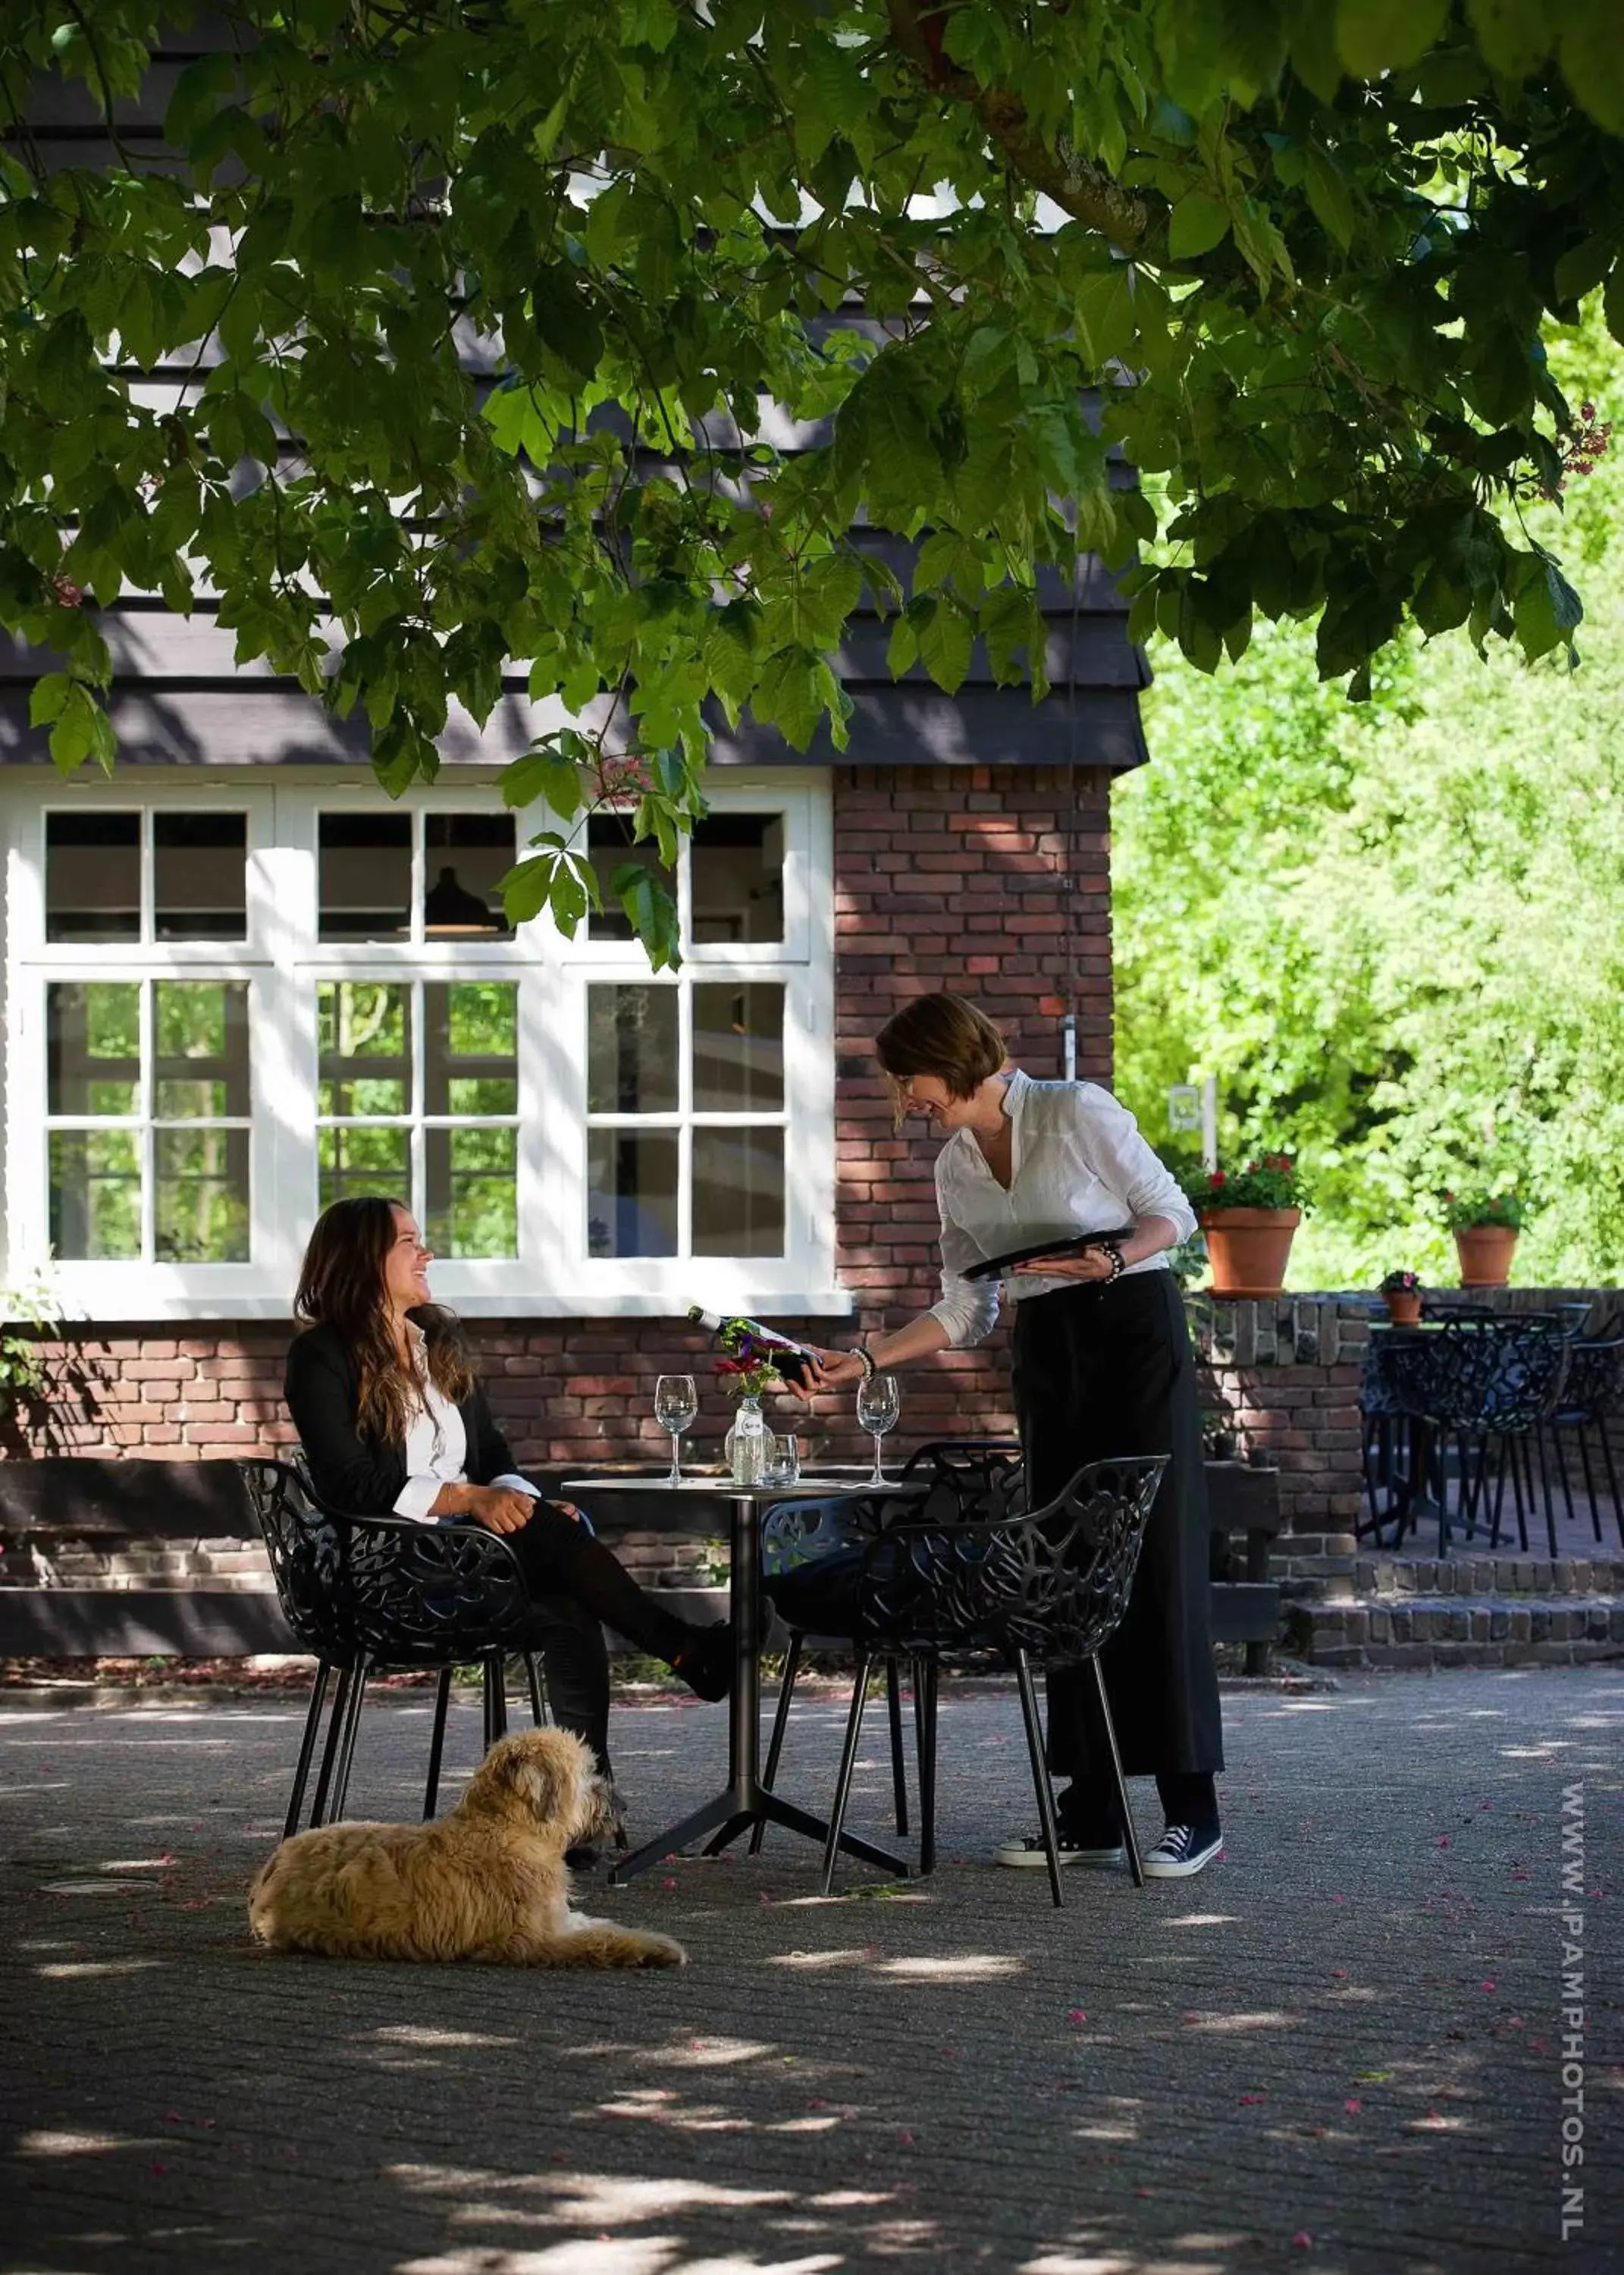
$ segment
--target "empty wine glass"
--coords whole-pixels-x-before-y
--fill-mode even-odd
[[[874,1441],[874,1468],[866,1484],[880,1488],[888,1483],[883,1474],[880,1457],[882,1436],[895,1426],[900,1415],[900,1394],[895,1376],[880,1372],[869,1377],[860,1385],[857,1395],[857,1415],[859,1425],[872,1435]]]
[[[671,1464],[667,1481],[671,1486],[680,1484],[680,1439],[682,1432],[692,1424],[699,1409],[694,1379],[689,1374],[661,1374],[657,1380],[653,1408],[657,1422],[671,1434],[672,1445]]]

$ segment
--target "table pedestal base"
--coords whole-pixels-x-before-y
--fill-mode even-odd
[[[752,1798],[735,1790],[724,1791],[627,1857],[617,1861],[608,1875],[611,1885],[621,1886],[658,1862],[711,1834],[705,1849],[706,1856],[715,1856],[759,1824],[780,1825],[822,1846],[827,1840],[828,1825],[767,1790],[759,1788]],[[839,1846],[847,1853],[885,1871],[888,1878],[907,1878],[910,1869],[903,1859],[844,1831]]]

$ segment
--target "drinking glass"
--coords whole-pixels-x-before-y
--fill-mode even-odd
[[[900,1415],[900,1394],[895,1376],[880,1372],[869,1377],[860,1385],[857,1395],[857,1415],[859,1425],[872,1435],[874,1441],[874,1468],[866,1483],[872,1487],[883,1487],[888,1482],[883,1474],[880,1457],[882,1436],[895,1426]]]
[[[694,1379],[689,1374],[662,1374],[657,1380],[653,1409],[657,1421],[672,1435],[671,1464],[667,1482],[673,1486],[680,1483],[680,1438],[683,1431],[691,1425],[699,1410]]]
[[[800,1459],[797,1436],[792,1432],[776,1434],[773,1440],[766,1481],[775,1485],[792,1485],[798,1482],[800,1475]]]

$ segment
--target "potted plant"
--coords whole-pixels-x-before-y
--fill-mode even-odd
[[[1446,1222],[1454,1236],[1462,1287],[1490,1287],[1507,1285],[1516,1242],[1530,1211],[1515,1196],[1477,1190],[1459,1195],[1445,1192]]]
[[[1386,1302],[1390,1322],[1394,1325],[1416,1325],[1421,1317],[1422,1285],[1418,1274],[1409,1270],[1394,1270],[1387,1274],[1379,1283],[1379,1292]]]
[[[1302,1215],[1305,1190],[1291,1155],[1273,1152],[1251,1160],[1243,1170],[1206,1172],[1190,1194],[1206,1239],[1212,1275],[1212,1294],[1223,1298],[1266,1297],[1281,1292],[1292,1239]]]

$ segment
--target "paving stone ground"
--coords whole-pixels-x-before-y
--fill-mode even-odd
[[[817,1901],[812,1851],[776,1834],[760,1862],[674,1863],[593,1908],[676,1932],[692,1954],[684,1971],[627,1978],[273,1959],[248,1947],[242,1890],[278,1832],[300,1711],[283,1700],[55,1707],[0,1703],[0,2266],[10,2275],[804,2275],[868,2268],[1004,2275],[1250,2275],[1250,2271],[1599,2271],[1624,2267],[1624,2050],[1620,2029],[1624,1689],[1615,1670],[1554,1669],[1347,1679],[1334,1694],[1230,1696],[1226,1858],[1196,1880],[1134,1890],[1126,1876],[1070,1872],[1066,1910],[1053,1911],[1043,1877],[991,1870],[985,1837],[1030,1815],[1016,1700],[975,1689],[943,1699],[943,1868],[931,1883]],[[725,1741],[721,1711],[666,1701],[616,1710],[621,1777],[644,1833],[714,1786]],[[1584,1984],[1583,2226],[1562,2241],[1563,1798],[1581,1794]],[[351,1804],[359,1813],[411,1817],[427,1742],[427,1699],[414,1695],[368,1706]],[[831,1782],[841,1705],[798,1703],[782,1788],[817,1804]],[[882,1719],[874,1718],[854,1817],[879,1829],[887,1800]],[[465,1769],[478,1748],[476,1715],[458,1709],[449,1751]]]

